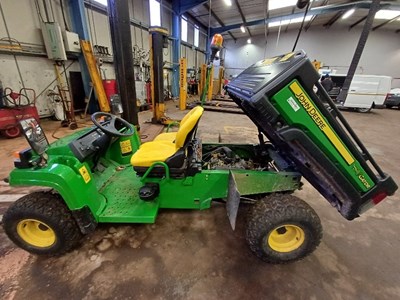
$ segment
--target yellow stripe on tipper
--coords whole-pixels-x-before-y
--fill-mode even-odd
[[[286,61],[292,57],[295,53],[296,52],[292,52],[290,53],[289,53],[282,57],[279,61],[282,62]]]
[[[261,65],[264,66],[268,66],[272,64],[277,58],[278,57],[274,57],[272,58],[268,58],[261,61]]]
[[[350,165],[354,162],[354,158],[352,156],[331,128],[324,118],[319,112],[312,102],[308,97],[303,91],[297,82],[293,82],[290,86],[290,88],[300,103],[312,119],[314,122],[327,137],[338,151],[348,164]]]

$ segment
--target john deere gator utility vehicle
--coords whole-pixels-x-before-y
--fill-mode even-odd
[[[49,145],[39,125],[32,120],[21,123],[31,148],[21,151],[8,180],[12,186],[41,186],[51,188],[50,191],[36,192],[23,197],[10,206],[3,218],[4,228],[8,236],[18,246],[34,254],[57,255],[64,253],[77,245],[82,236],[93,231],[99,223],[153,223],[163,209],[209,209],[213,200],[225,199],[229,220],[234,229],[240,201],[252,199],[245,235],[251,250],[262,260],[272,263],[285,263],[303,258],[315,250],[322,236],[322,228],[318,216],[307,203],[290,194],[301,187],[301,176],[305,177],[346,219],[354,219],[398,188],[392,179],[382,171],[354,133],[318,82],[318,75],[303,51],[297,51],[258,62],[243,72],[228,85],[228,93],[259,128],[259,143],[255,145],[243,144],[205,144],[195,135],[204,109],[196,106],[184,117],[177,132],[160,134],[154,141],[142,144],[135,128],[123,119],[107,113],[96,113],[91,117],[95,126],[63,138]],[[320,89],[321,100],[313,90],[314,86]]]

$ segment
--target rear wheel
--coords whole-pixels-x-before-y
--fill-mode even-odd
[[[68,251],[78,244],[82,236],[78,226],[70,211],[66,206],[63,200],[59,195],[46,192],[35,192],[21,198],[11,205],[4,215],[3,220],[4,229],[9,238],[18,246],[31,253],[42,255],[57,255],[62,254]]]
[[[7,138],[15,138],[21,135],[21,131],[19,126],[13,126],[15,127],[11,127],[4,130],[3,133]]]
[[[246,239],[250,247],[254,254],[264,261],[270,263],[278,264],[287,263],[299,260],[305,257],[313,252],[319,244],[322,237],[322,228],[319,217],[313,209],[306,203],[300,199],[292,195],[284,194],[273,194],[257,202],[251,209],[246,230]]]
[[[386,105],[387,106],[385,107],[390,109],[394,106],[392,105]]]

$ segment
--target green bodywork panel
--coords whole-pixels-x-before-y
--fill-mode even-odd
[[[244,196],[282,191],[291,191],[299,188],[301,176],[297,173],[293,173],[247,170],[202,170],[194,175],[183,178],[160,178],[148,177],[143,180],[135,172],[129,162],[132,154],[139,148],[140,142],[137,131],[132,137],[115,139],[94,168],[93,157],[87,158],[84,162],[80,162],[73,154],[68,144],[90,130],[90,128],[81,131],[52,143],[48,150],[48,160],[46,165],[13,170],[10,175],[10,185],[39,186],[48,187],[58,191],[65,201],[70,210],[76,210],[88,207],[97,222],[150,223],[155,222],[159,209],[205,209],[210,208],[212,199],[227,198],[230,173],[235,176],[240,194]],[[139,189],[147,182],[154,182],[159,184],[160,192],[155,200],[147,202],[139,199]],[[234,150],[245,158],[254,156],[253,145],[231,145]],[[205,149],[220,146],[217,144],[205,145]],[[128,143],[132,149],[129,153],[129,148]]]
[[[288,123],[302,129],[318,146],[338,167],[339,169],[346,177],[359,191],[366,192],[375,185],[373,181],[354,157],[344,143],[340,139],[326,119],[314,104],[309,96],[300,85],[297,80],[294,80],[275,95],[271,100],[275,107]]]

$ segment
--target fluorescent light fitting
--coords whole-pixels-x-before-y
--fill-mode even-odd
[[[296,5],[297,1],[298,0],[270,0],[268,4],[268,8],[269,10],[273,10],[282,8]]]
[[[247,32],[246,31],[245,27],[242,25],[240,28],[243,33]]]
[[[355,11],[354,7],[353,9],[348,10],[342,17],[342,19],[346,19],[352,15]]]
[[[268,26],[269,28],[274,27],[288,25],[288,24],[301,23],[303,19],[303,17],[299,17],[297,18],[289,19],[278,21],[268,23]],[[307,16],[306,15],[305,22],[310,21],[313,16],[311,15]]]
[[[228,6],[232,6],[232,1],[230,0],[224,0],[225,4]]]
[[[251,38],[248,38],[247,41],[248,44],[251,44]]]
[[[379,10],[375,15],[375,19],[380,19],[389,20],[394,18],[400,15],[400,11],[398,10]]]
[[[273,10],[287,7],[294,6],[297,4],[297,0],[269,0],[268,5],[268,10]],[[319,0],[310,0],[310,2],[317,1],[321,1]]]

